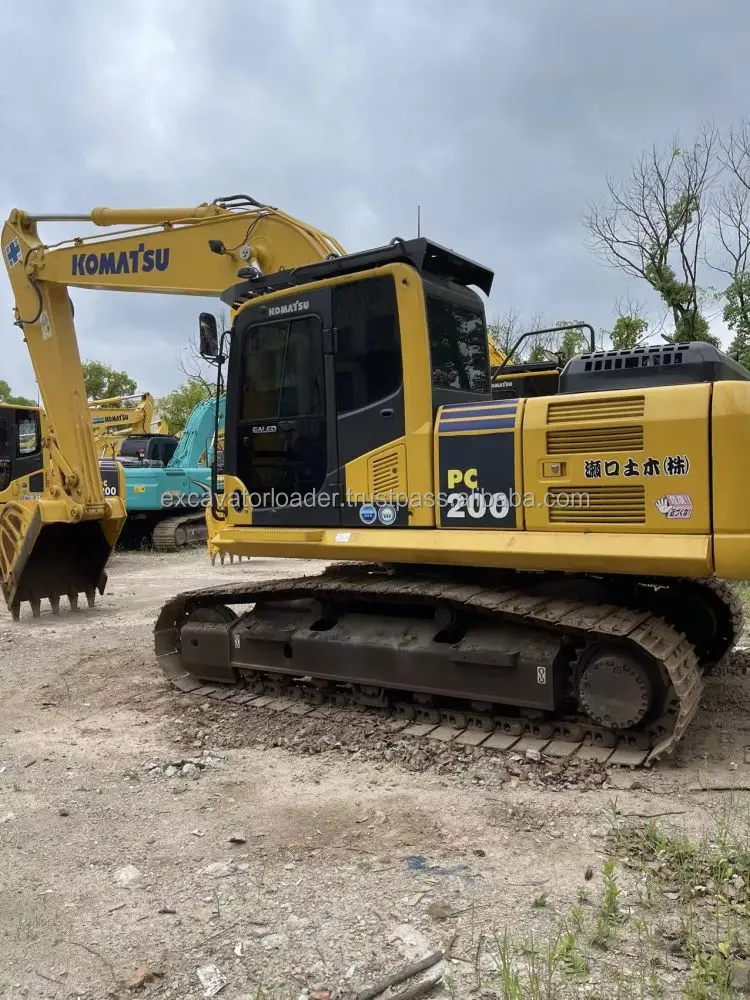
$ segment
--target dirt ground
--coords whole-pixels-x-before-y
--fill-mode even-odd
[[[674,759],[645,772],[563,769],[508,753],[492,753],[401,737],[388,723],[351,713],[340,725],[187,698],[170,690],[154,663],[151,632],[157,609],[173,593],[223,579],[311,571],[312,565],[268,559],[211,567],[204,551],[182,555],[121,554],[111,562],[109,588],[94,608],[31,619],[28,607],[18,624],[0,607],[0,989],[1,998],[198,997],[217,995],[226,1000],[265,996],[321,1000],[358,994],[399,968],[450,944],[449,955],[422,976],[443,975],[429,996],[568,996],[559,992],[513,993],[502,980],[504,940],[549,939],[560,917],[606,889],[609,832],[613,818],[663,817],[696,838],[729,800],[744,809],[750,786],[750,681],[742,648],[727,673],[711,682],[702,710]],[[659,974],[669,996],[679,996],[693,966],[674,948],[657,948]],[[612,947],[573,996],[592,996],[611,970]],[[634,900],[638,872],[625,865],[620,882],[621,900]],[[625,966],[636,961],[628,938],[619,950]],[[652,924],[665,941],[669,936],[656,912]]]

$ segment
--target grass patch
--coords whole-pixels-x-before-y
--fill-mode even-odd
[[[622,818],[613,806],[601,877],[579,893],[577,903],[562,913],[551,912],[548,932],[522,939],[505,934],[491,936],[478,963],[482,995],[507,1000],[684,1000],[737,1000],[750,994],[750,809],[734,800],[715,813],[715,825],[696,840],[677,830],[668,830],[654,821],[639,822]]]

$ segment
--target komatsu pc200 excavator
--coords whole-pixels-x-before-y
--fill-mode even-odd
[[[212,551],[235,555],[323,559],[336,563],[321,575],[210,587],[177,595],[162,608],[155,625],[156,656],[173,684],[185,692],[211,684],[246,700],[272,691],[394,708],[414,720],[451,720],[513,740],[525,733],[599,748],[647,764],[672,750],[695,715],[706,677],[732,649],[742,624],[741,605],[729,581],[750,577],[750,451],[740,446],[750,427],[750,373],[705,342],[581,354],[566,363],[549,394],[493,397],[484,304],[494,276],[485,266],[421,237],[349,254],[322,233],[271,207],[240,197],[189,210],[95,211],[85,218],[97,223],[143,224],[132,234],[45,248],[38,240],[35,217],[15,211],[5,226],[2,245],[22,326],[59,446],[93,450],[82,407],[54,391],[61,370],[76,378],[79,364],[66,285],[216,295],[231,308],[231,329],[219,338],[213,316],[201,314],[202,352],[223,370],[226,400],[223,494],[214,491],[207,520]]]

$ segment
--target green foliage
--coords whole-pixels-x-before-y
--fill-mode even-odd
[[[13,395],[9,384],[4,380],[0,379],[0,403],[11,405],[24,406],[36,406],[37,404],[34,400],[18,395]]]
[[[721,346],[720,340],[710,334],[708,322],[698,310],[686,313],[677,320],[675,327],[675,331],[670,340],[674,343],[696,341],[706,341],[717,347]]]
[[[164,397],[159,400],[159,408],[163,418],[167,421],[170,433],[177,434],[183,430],[191,412],[199,403],[213,395],[212,389],[205,383],[197,379],[189,379]]]
[[[643,338],[648,327],[647,321],[638,315],[623,315],[618,318],[609,336],[613,350],[623,350],[635,347]]]
[[[732,353],[736,353],[741,364],[750,369],[750,273],[742,272],[737,275],[726,289],[724,293],[726,301],[723,312],[723,318],[734,335],[728,349]]]
[[[590,346],[585,333],[579,329],[565,330],[561,336],[559,351],[566,360],[576,355],[587,352]],[[562,322],[560,325],[567,325]]]
[[[35,407],[38,405],[36,401],[20,395],[11,395],[2,401],[10,405]]]
[[[95,400],[130,395],[136,393],[137,383],[124,371],[117,371],[107,365],[97,361],[87,361],[82,364],[83,375],[88,399]]]

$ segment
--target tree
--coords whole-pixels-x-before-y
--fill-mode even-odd
[[[672,318],[674,330],[671,341],[698,339],[720,343],[709,334],[708,324],[700,309],[699,265],[705,260],[704,229],[710,201],[710,192],[716,176],[715,150],[718,134],[712,125],[704,124],[690,148],[682,149],[677,136],[662,152],[655,147],[642,154],[625,182],[607,181],[608,197],[604,203],[590,207],[584,219],[592,250],[608,264],[647,282],[660,297]]]
[[[648,327],[648,322],[639,315],[619,315],[609,336],[613,350],[622,350],[635,347],[643,339]]]
[[[117,371],[107,365],[97,361],[87,361],[82,364],[83,375],[88,399],[93,400],[103,399],[120,396],[127,396],[136,393],[137,383],[124,371]]]
[[[162,417],[166,420],[170,433],[175,434],[183,431],[188,418],[193,409],[201,402],[214,394],[209,386],[199,379],[189,379],[174,390],[159,400],[159,406]]]
[[[726,302],[723,312],[723,317],[729,329],[733,331],[734,336],[728,347],[729,352],[737,355],[738,359],[746,368],[750,369],[750,274],[742,271],[730,284],[725,292]]]
[[[750,275],[748,268],[750,261],[750,125],[743,121],[736,130],[731,130],[726,140],[721,140],[721,161],[729,178],[716,201],[714,215],[720,251],[714,262],[716,269],[730,279],[721,297],[725,299],[723,318],[734,335],[728,349],[737,355],[743,365],[750,368]]]
[[[534,314],[527,320],[521,317],[520,313],[514,308],[509,308],[506,312],[489,323],[487,327],[488,336],[498,350],[508,357],[508,364],[514,364],[521,363],[534,342],[534,338],[529,338],[521,343],[517,350],[510,356],[512,351],[522,334],[542,328],[544,324],[541,314]]]
[[[38,404],[34,400],[18,395],[13,395],[9,384],[4,380],[0,379],[0,403],[19,406],[30,406],[34,407]]]

